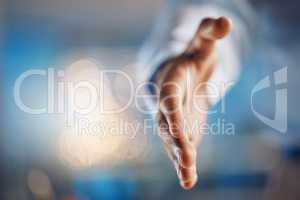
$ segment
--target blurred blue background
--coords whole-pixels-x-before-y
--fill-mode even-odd
[[[209,123],[213,123],[221,118],[235,125],[235,135],[205,135],[199,150],[199,183],[190,191],[183,191],[177,182],[176,175],[157,136],[147,135],[145,145],[138,159],[129,159],[112,167],[99,166],[74,172],[63,165],[55,152],[55,146],[63,122],[60,115],[29,115],[19,110],[13,99],[13,89],[15,81],[22,72],[31,69],[46,69],[50,67],[63,70],[65,62],[75,57],[89,57],[99,61],[102,65],[120,69],[135,62],[139,51],[151,32],[159,14],[168,3],[161,0],[125,0],[121,1],[113,0],[108,1],[98,0],[21,0],[0,0],[0,63],[1,119],[0,124],[1,136],[0,140],[1,200],[52,199],[78,199],[82,200],[109,199],[246,199],[285,199],[286,194],[291,194],[288,199],[300,199],[295,191],[299,186],[299,170],[300,140],[299,135],[300,119],[298,105],[300,80],[298,62],[300,57],[299,34],[299,2],[290,0],[283,2],[278,0],[250,1],[246,4],[241,4],[242,1],[234,1],[230,3],[250,6],[256,21],[255,32],[250,33],[252,46],[242,66],[240,80],[226,96],[226,114],[219,112],[209,117]],[[288,88],[288,106],[287,133],[283,134],[265,125],[255,117],[250,107],[251,91],[257,82],[283,67],[288,67],[288,83],[282,87]],[[274,116],[275,94],[274,87],[258,94],[255,107],[267,116]],[[37,78],[26,86],[25,99],[30,100],[29,96],[34,96],[36,107],[47,100],[44,98],[46,82]],[[215,109],[220,111],[222,105],[218,104]]]

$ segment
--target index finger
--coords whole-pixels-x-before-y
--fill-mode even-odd
[[[182,113],[179,108],[177,111],[173,110],[181,107],[175,99],[171,98],[170,101],[163,101],[166,102],[161,110],[161,119],[164,119],[163,123],[166,123],[167,123],[168,127],[169,136],[169,140],[172,144],[172,150],[176,154],[177,160],[180,165],[185,168],[189,168],[194,165],[196,160],[195,157],[196,154],[193,146],[190,142],[187,135],[184,132],[184,118]],[[159,127],[162,124],[162,123],[159,123]]]
[[[177,141],[175,140],[181,140],[176,138],[175,138],[169,133],[168,124],[166,120],[166,119],[162,113],[158,113],[157,115],[158,125],[160,130],[160,134],[159,134],[163,141],[164,142],[164,146],[166,150],[169,157],[173,163],[175,168],[177,172],[177,175],[180,181],[181,186],[186,189],[189,189],[193,187],[197,181],[196,160],[196,151],[193,146],[185,146],[181,148],[180,149],[177,145]],[[185,162],[189,159],[189,163]]]

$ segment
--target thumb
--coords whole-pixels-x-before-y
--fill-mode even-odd
[[[204,53],[209,53],[206,51],[211,51],[216,40],[224,38],[230,31],[231,27],[231,23],[228,17],[221,17],[216,19],[212,18],[206,18],[202,20],[196,33],[188,46],[186,50],[186,52],[190,53],[196,51],[200,51]]]

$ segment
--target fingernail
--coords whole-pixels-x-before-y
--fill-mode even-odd
[[[196,184],[198,179],[198,178],[197,174],[194,179],[189,181],[180,181],[180,184],[182,187],[183,188],[186,190],[192,189]]]

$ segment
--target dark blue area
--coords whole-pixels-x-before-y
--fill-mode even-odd
[[[115,178],[108,175],[102,175],[104,176],[92,177],[94,178],[79,179],[75,180],[73,184],[73,188],[74,192],[80,199],[87,200],[98,200],[102,199],[109,200],[125,200],[134,199],[136,190],[136,183],[133,181]]]

